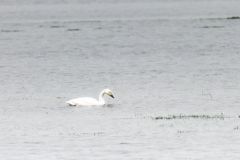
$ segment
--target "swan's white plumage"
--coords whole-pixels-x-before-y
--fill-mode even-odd
[[[95,99],[96,98],[87,97],[83,97],[72,99],[68,101],[65,102],[68,104],[74,106],[100,106],[105,104],[104,95],[106,94],[112,97],[113,99],[114,97],[111,90],[107,89],[104,89],[99,95],[99,100]]]
[[[73,105],[77,105],[84,106],[87,105],[85,106],[92,105],[98,105],[99,104],[98,100],[90,97],[81,97],[83,98],[78,98],[72,99],[66,102],[68,104]]]

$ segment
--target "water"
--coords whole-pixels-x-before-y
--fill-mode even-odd
[[[239,92],[240,71],[239,67],[240,55],[239,35],[240,31],[240,20],[231,17],[240,16],[239,1],[223,1],[219,0],[203,1],[188,0],[180,1],[175,0],[169,1],[112,1],[75,1],[69,2],[56,0],[51,2],[26,0],[20,3],[16,1],[2,1],[0,7],[0,129],[0,159],[8,160],[23,159],[27,160],[46,159],[52,160],[87,159],[205,159],[239,159],[240,138],[239,134],[240,128],[239,110],[240,100]],[[106,98],[109,105],[103,107],[89,108],[69,107],[64,104],[66,100],[80,96],[90,96],[97,97],[102,88],[111,88],[117,99]],[[178,116],[182,114],[188,118],[164,119],[156,119],[156,117]],[[197,119],[190,115],[197,115],[201,117]],[[202,114],[213,118],[202,118]],[[222,114],[224,118],[214,118],[218,116]]]

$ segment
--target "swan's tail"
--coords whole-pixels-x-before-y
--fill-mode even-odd
[[[76,105],[71,101],[67,101],[64,103],[66,103],[71,106],[72,106]]]

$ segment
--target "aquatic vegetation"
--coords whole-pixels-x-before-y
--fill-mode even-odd
[[[196,114],[190,115],[183,115],[185,114],[176,115],[160,116],[154,117],[155,120],[166,120],[181,119],[219,119],[224,120],[224,118],[226,118],[222,112],[221,114],[215,115],[194,115]]]
[[[2,29],[0,32],[21,32],[21,30],[17,30],[13,29],[14,30],[6,29]]]
[[[239,126],[237,126],[232,129],[234,130],[239,130],[240,128]]]
[[[202,26],[204,27],[200,27],[203,28],[224,28],[224,26]]]
[[[76,28],[72,29],[67,29],[67,31],[80,31],[80,29]]]
[[[236,19],[240,19],[240,17],[238,16],[231,16],[233,17],[228,17],[225,19],[231,19],[232,20]]]
[[[240,16],[231,16],[229,17],[218,17],[204,18],[200,18],[200,20],[209,20],[213,21],[220,20],[239,20],[240,18]]]

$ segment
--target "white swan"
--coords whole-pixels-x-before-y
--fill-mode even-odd
[[[103,98],[105,94],[109,95],[110,97],[114,98],[112,91],[109,89],[105,89],[101,92],[100,92],[99,96],[99,100],[95,99],[96,98],[86,97],[81,97],[69,100],[70,101],[67,101],[65,102],[71,106],[100,106],[105,104],[105,102],[104,98]]]

